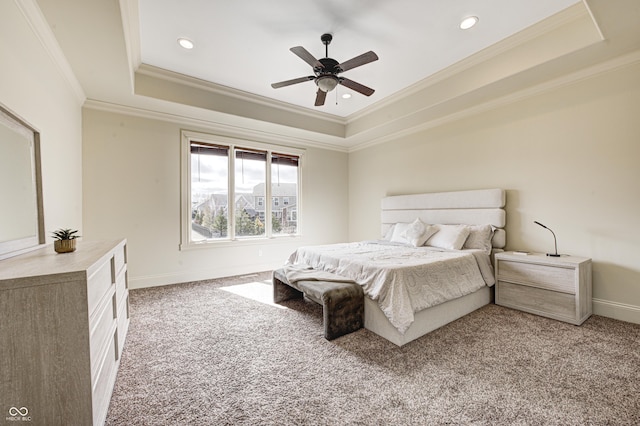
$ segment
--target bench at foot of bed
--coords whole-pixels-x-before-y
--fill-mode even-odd
[[[275,303],[296,298],[302,298],[304,294],[311,300],[323,306],[324,337],[329,341],[362,328],[364,323],[364,294],[361,286],[354,283],[306,280],[289,283],[282,269],[273,272],[273,298]]]

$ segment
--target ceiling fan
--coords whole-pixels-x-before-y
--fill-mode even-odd
[[[272,88],[279,88],[312,80],[314,80],[318,88],[315,102],[315,106],[321,106],[325,104],[326,94],[340,84],[364,95],[369,96],[373,94],[375,90],[354,81],[338,75],[338,74],[379,59],[377,55],[372,51],[367,52],[344,62],[340,63],[332,58],[328,57],[328,46],[332,40],[332,35],[327,33],[321,36],[321,40],[325,46],[325,58],[317,59],[302,46],[297,46],[290,49],[293,53],[312,66],[315,75],[303,77],[271,84]]]

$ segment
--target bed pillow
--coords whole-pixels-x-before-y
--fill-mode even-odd
[[[437,231],[426,243],[426,245],[439,248],[455,250],[460,250],[463,246],[469,234],[469,228],[465,225],[435,225]]]
[[[479,249],[484,251],[490,255],[492,248],[492,240],[495,229],[492,225],[468,225],[469,231],[469,235],[463,246],[464,249]]]
[[[425,225],[418,217],[414,222],[410,223],[403,233],[402,232],[402,237],[408,241],[412,246],[417,247],[421,246],[438,230],[433,226],[429,225]]]
[[[410,244],[416,247],[423,245],[426,240],[438,230],[430,226],[428,230],[424,223],[419,218],[410,223],[405,223],[401,222],[393,225],[393,231],[389,240],[391,242]]]
[[[407,243],[409,242],[403,236],[404,232],[408,229],[409,223],[404,223],[400,222],[393,225],[393,231],[391,235],[390,242]]]
[[[395,228],[395,224],[394,224],[390,226],[383,237],[383,240],[388,241],[390,241],[392,237]]]

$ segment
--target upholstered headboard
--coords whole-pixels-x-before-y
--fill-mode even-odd
[[[492,242],[493,248],[502,249],[506,244],[506,234],[504,229],[506,222],[506,214],[504,208],[506,200],[506,195],[504,189],[484,189],[477,190],[415,194],[411,195],[400,195],[383,197],[381,205],[381,212],[382,236],[384,236],[392,225],[399,222],[411,222],[417,218],[428,224],[440,224],[493,225],[496,229]]]

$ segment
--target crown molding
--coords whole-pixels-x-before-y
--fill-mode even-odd
[[[401,131],[374,138],[350,147],[348,151],[350,153],[388,142],[449,123],[464,119],[485,112],[499,108],[536,96],[563,88],[628,66],[632,66],[640,63],[640,50],[632,52],[552,80],[513,93],[433,120],[406,129]]]
[[[135,72],[142,62],[141,57],[139,17],[139,9],[138,0],[119,0],[125,43],[128,61],[130,83],[133,91],[135,78]]]
[[[92,99],[87,99],[83,107],[89,109],[169,122],[184,126],[193,126],[199,129],[204,129],[219,135],[253,140],[277,145],[288,146],[309,147],[347,153],[348,149],[343,145],[341,138],[336,144],[320,141],[318,139],[287,135],[285,131],[281,132],[269,130],[262,130],[254,129],[244,126],[227,124],[212,120],[191,117],[182,113],[167,112],[113,103]]]
[[[46,20],[40,8],[35,0],[14,0],[16,5],[23,15],[34,33],[63,78],[67,83],[73,94],[80,105],[85,102],[86,96],[82,87],[74,73],[61,48],[49,24]]]
[[[337,116],[323,112],[315,111],[303,107],[299,107],[288,103],[257,95],[211,82],[164,69],[142,63],[135,73],[159,79],[188,86],[193,88],[231,97],[239,100],[272,108],[285,112],[310,117],[317,119],[342,125],[346,125],[346,120]]]
[[[589,5],[587,0],[582,0],[582,2],[590,17],[599,34],[600,38],[602,41],[606,40],[606,39],[600,25],[599,24],[594,15],[590,6]]]

